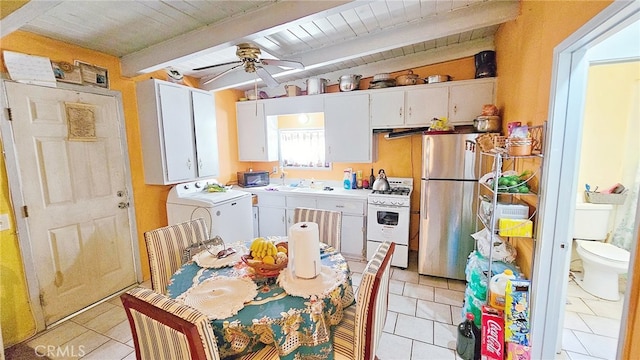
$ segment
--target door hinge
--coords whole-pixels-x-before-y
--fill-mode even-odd
[[[28,208],[26,205],[22,207],[22,214],[24,218],[25,218],[29,217]]]
[[[39,295],[39,300],[41,307],[45,307],[46,304],[45,303],[44,295],[45,294],[41,293]]]
[[[12,115],[11,108],[5,108],[5,114],[6,118],[10,121],[12,121]]]

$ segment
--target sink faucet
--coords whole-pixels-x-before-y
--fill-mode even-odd
[[[280,178],[282,181],[282,185],[285,185],[285,177],[286,175],[283,167],[281,167],[281,171]]]

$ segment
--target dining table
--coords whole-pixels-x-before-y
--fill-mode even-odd
[[[315,278],[307,279],[299,278],[286,266],[276,276],[262,277],[255,269],[242,259],[242,255],[249,254],[250,240],[224,246],[235,250],[235,254],[219,259],[214,255],[219,249],[212,251],[204,250],[195,255],[174,273],[167,288],[167,295],[199,310],[210,318],[221,358],[238,357],[258,350],[266,345],[276,346],[281,359],[333,359],[332,330],[342,319],[344,309],[355,304],[350,271],[346,260],[335,248],[320,242],[321,269]],[[287,237],[269,237],[275,243],[287,242]]]

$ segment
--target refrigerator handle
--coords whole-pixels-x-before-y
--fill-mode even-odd
[[[422,167],[422,178],[424,179],[428,179],[429,177],[429,168],[431,164],[431,137],[429,136],[423,136],[423,140],[422,159],[423,162]]]
[[[420,213],[421,219],[426,220],[428,216],[427,215],[428,193],[429,195],[428,187],[429,189],[429,181],[422,180],[421,194],[420,209]]]

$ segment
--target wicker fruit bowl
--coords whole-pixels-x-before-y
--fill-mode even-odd
[[[277,277],[282,269],[286,268],[288,263],[288,258],[283,261],[279,263],[273,264],[268,264],[263,262],[259,260],[255,260],[251,254],[247,254],[241,256],[242,261],[250,267],[253,268],[256,274],[263,277]],[[288,250],[287,242],[282,242],[277,244],[276,243],[276,247],[283,247]]]

